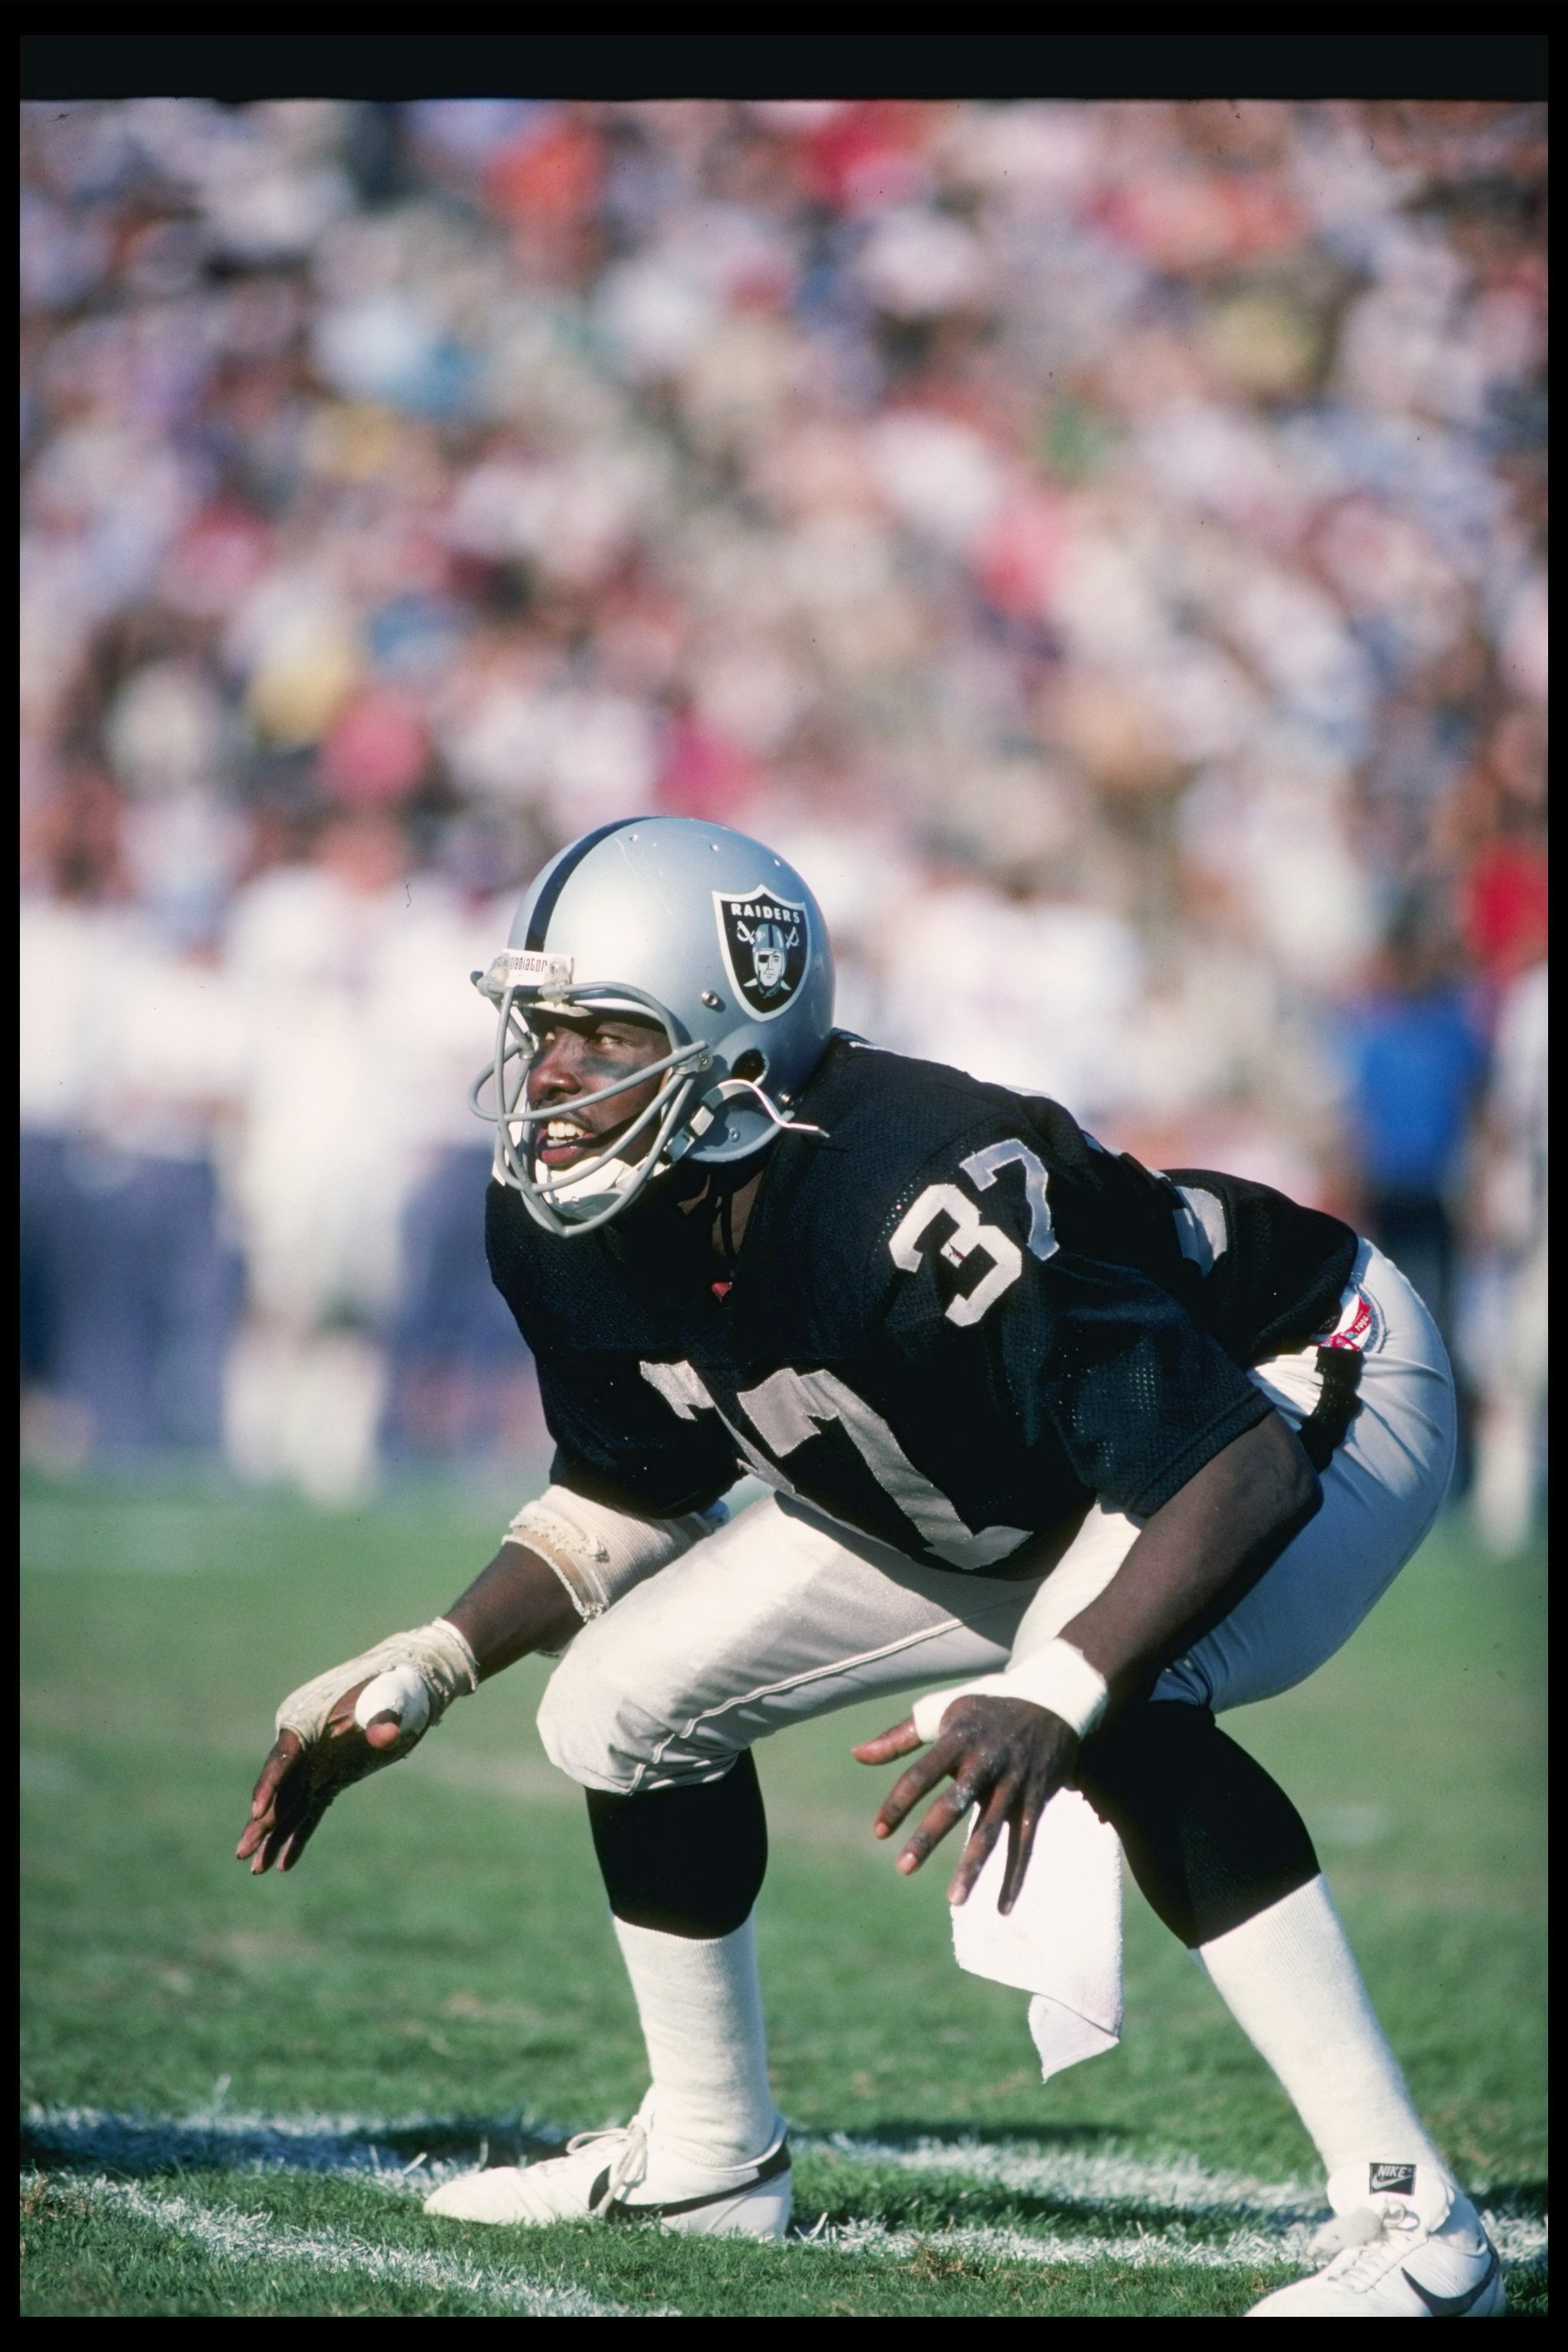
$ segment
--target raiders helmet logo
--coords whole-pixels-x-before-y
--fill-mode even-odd
[[[796,995],[806,972],[810,945],[806,908],[759,889],[742,894],[714,892],[713,898],[721,947],[733,986],[749,1009],[760,1019],[771,1018],[784,1011]]]

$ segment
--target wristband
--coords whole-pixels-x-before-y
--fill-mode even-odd
[[[978,1678],[953,1687],[922,1695],[911,1710],[916,1735],[926,1743],[937,1738],[946,1709],[960,1698],[985,1695],[1023,1700],[1047,1709],[1068,1726],[1081,1741],[1089,1736],[1103,1718],[1110,1699],[1107,1682],[1073,1644],[1058,1636],[1025,1658],[1012,1662],[1005,1673]]]

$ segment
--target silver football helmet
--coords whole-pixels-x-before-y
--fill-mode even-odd
[[[832,1024],[834,982],[831,950],[819,908],[799,875],[763,844],[727,827],[679,816],[640,816],[605,825],[570,844],[533,881],[505,948],[473,982],[499,1009],[495,1055],[469,1094],[474,1109],[497,1126],[496,1178],[516,1188],[535,1222],[562,1237],[590,1232],[625,1211],[647,1186],[682,1160],[721,1164],[745,1160],[789,1120],[787,1109],[826,1046]],[[613,1084],[539,1110],[527,1108],[528,1072],[536,1049],[530,1014],[574,1008],[634,1013],[663,1027],[668,1052]],[[654,1100],[603,1153],[554,1177],[537,1160],[536,1129],[658,1077]],[[641,1156],[628,1157],[627,1147],[652,1132]]]

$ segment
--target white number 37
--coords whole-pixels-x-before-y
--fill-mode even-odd
[[[908,1210],[889,1237],[888,1245],[893,1261],[902,1271],[917,1271],[921,1262],[925,1237],[938,1219],[945,1216],[955,1228],[940,1248],[940,1256],[955,1268],[978,1253],[989,1260],[988,1268],[971,1291],[952,1297],[945,1310],[947,1318],[962,1328],[975,1325],[1023,1272],[1023,1252],[1008,1234],[983,1220],[975,1204],[952,1183],[929,1185]],[[971,1155],[960,1166],[978,1190],[989,1190],[1001,1168],[1016,1163],[1023,1171],[1030,1217],[1027,1248],[1037,1259],[1047,1259],[1058,1248],[1047,1192],[1047,1171],[1036,1154],[1020,1142],[1009,1139]]]

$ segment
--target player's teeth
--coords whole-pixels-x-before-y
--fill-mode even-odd
[[[587,1131],[568,1121],[556,1120],[549,1122],[546,1128],[546,1140],[553,1142],[564,1142],[581,1140]]]

